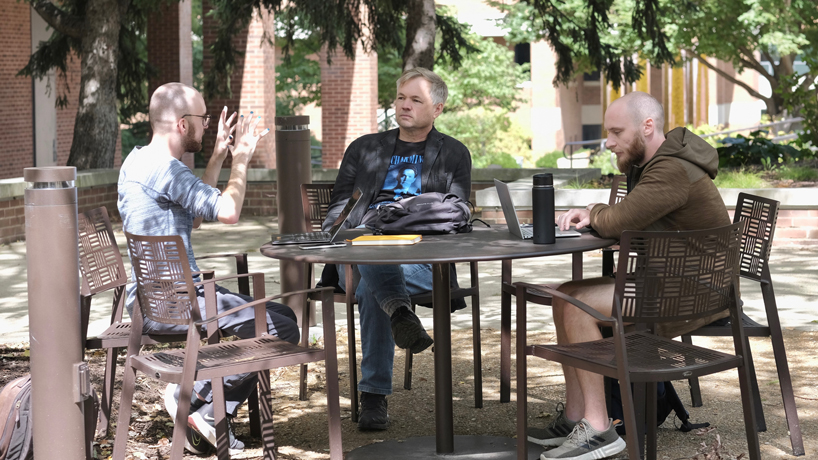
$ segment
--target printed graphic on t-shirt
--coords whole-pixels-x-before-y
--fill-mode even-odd
[[[412,155],[408,157],[393,156],[389,167],[384,185],[384,190],[392,190],[393,194],[392,200],[396,201],[403,198],[420,194],[421,184],[421,177],[420,171],[423,159],[423,155]]]
[[[390,203],[409,197],[418,195],[422,193],[422,180],[421,175],[425,142],[411,143],[405,142],[398,139],[393,156],[390,161],[384,183],[374,202],[370,205],[369,209],[374,209],[382,205]]]

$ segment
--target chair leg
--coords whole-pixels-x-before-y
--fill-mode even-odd
[[[800,424],[795,403],[791,377],[783,341],[783,336],[777,310],[772,284],[762,284],[762,293],[765,305],[771,335],[771,339],[785,412],[794,456],[800,456],[805,454]]]
[[[114,442],[114,449],[112,455],[112,459],[117,460],[124,460],[127,448],[129,425],[132,408],[136,371],[126,363],[123,379],[120,402],[118,421],[116,434]],[[183,442],[178,446],[173,445],[172,452],[174,452],[176,447],[184,448]],[[182,459],[181,451],[177,454],[176,459]]]
[[[481,336],[480,323],[480,313],[479,294],[475,294],[471,299],[472,307],[473,336],[474,376],[475,402],[475,408],[483,408],[482,369]]]
[[[748,356],[748,367],[753,398],[757,430],[760,432],[766,432],[767,430],[766,420],[764,414],[763,406],[761,402],[760,391],[758,383],[751,350],[749,341],[749,337],[745,337],[747,354]]]
[[[648,460],[656,460],[657,456],[657,426],[656,421],[658,417],[657,414],[657,397],[657,383],[647,382],[646,401],[647,410],[645,419],[646,419],[647,442],[645,456]]]
[[[501,347],[500,378],[500,402],[505,403],[510,402],[511,344],[511,294],[501,290],[501,339],[500,343]],[[511,261],[505,260],[502,263],[502,283],[510,283],[511,273]]]
[[[699,382],[698,377],[690,377],[688,381],[692,407],[701,407],[703,404],[700,386]],[[692,345],[692,337],[689,335],[682,335],[682,342],[687,344]]]
[[[96,428],[97,434],[101,437],[106,437],[110,424],[110,416],[112,404],[114,385],[114,381],[116,373],[116,361],[120,348],[108,348],[106,355],[106,364],[101,391],[99,414]]]
[[[638,459],[644,458],[645,448],[646,422],[647,384],[644,382],[635,382],[633,385],[634,390],[632,394],[635,413],[636,431],[636,436],[635,440],[638,453]],[[622,390],[622,385],[620,380],[620,394]],[[623,400],[623,406],[625,401]]]
[[[264,370],[259,373],[260,409],[261,414],[263,457],[266,460],[275,460],[275,444],[273,424],[273,416],[271,402],[271,387],[269,371]]]
[[[229,447],[229,441],[228,426],[226,416],[226,403],[224,395],[224,385],[223,378],[213,378],[211,382],[213,393],[214,414],[216,433],[216,446],[217,458],[220,460],[230,460]]]
[[[405,390],[411,390],[412,383],[413,361],[413,355],[410,349],[406,349],[405,365],[404,374],[404,382],[403,386]],[[414,314],[416,311],[416,306],[412,304],[411,309]]]
[[[754,414],[753,394],[750,381],[749,367],[742,366],[737,369],[739,376],[739,381],[741,392],[742,405],[745,424],[745,429],[748,445],[750,460],[760,460],[760,447]]]
[[[258,391],[251,392],[247,402],[248,408],[250,432],[251,436],[258,439],[262,436]]]
[[[308,400],[307,392],[308,364],[302,364],[300,367],[299,380],[300,384],[299,385],[299,400],[304,401]]]
[[[411,390],[412,379],[413,367],[413,355],[410,349],[407,349],[405,358],[404,381],[403,386],[405,390]]]
[[[347,311],[348,347],[349,370],[350,388],[350,398],[351,420],[354,424],[358,422],[358,409],[357,368],[356,335],[355,336],[354,306],[348,297],[346,305]]]

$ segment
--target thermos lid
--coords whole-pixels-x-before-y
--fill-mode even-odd
[[[535,174],[533,177],[533,185],[538,186],[553,186],[553,175],[550,173],[542,173],[540,174]]]

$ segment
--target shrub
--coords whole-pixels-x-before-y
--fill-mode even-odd
[[[536,160],[535,165],[538,168],[557,168],[557,160],[563,157],[563,152],[559,150],[555,150],[540,157]]]
[[[506,168],[516,168],[520,166],[515,158],[522,158],[524,164],[531,165],[531,135],[521,126],[509,118],[507,112],[498,110],[494,111],[481,108],[474,108],[468,110],[453,112],[445,112],[437,118],[435,125],[438,130],[462,142],[470,150],[474,168],[483,168],[493,164]]]
[[[747,137],[740,135],[734,138],[730,137],[726,138],[722,141],[725,145],[717,149],[719,157],[719,167],[741,167],[751,165],[760,165],[768,169],[797,160],[812,157],[812,152],[808,150],[800,150],[790,145],[777,144],[766,138],[766,131],[756,130]]]

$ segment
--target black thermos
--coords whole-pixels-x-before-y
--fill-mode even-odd
[[[555,243],[555,212],[554,197],[553,176],[549,173],[542,173],[533,176],[532,202],[533,218],[533,240],[534,244],[551,244]]]

